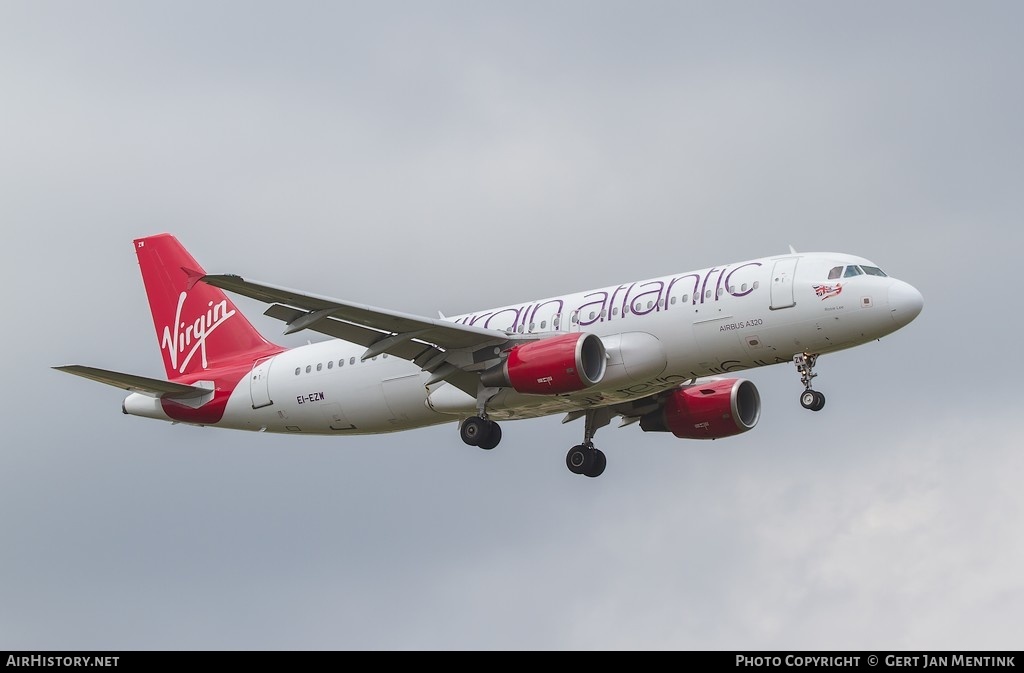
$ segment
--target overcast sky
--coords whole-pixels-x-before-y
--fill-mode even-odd
[[[87,2],[0,1],[0,219],[5,286],[3,415],[7,435],[0,453],[0,649],[1020,649],[1024,616],[1024,435],[1020,422],[1020,282],[1024,189],[1024,5],[1011,2]],[[610,426],[596,436],[609,464],[599,480],[569,474],[563,456],[583,436],[582,422],[561,425],[558,417],[506,423],[501,447],[488,453],[461,444],[455,425],[366,438],[270,436],[168,424],[121,415],[121,392],[53,371],[53,365],[79,363],[159,377],[164,374],[131,239],[164,231],[175,233],[210,273],[237,273],[288,287],[427,315],[450,314],[784,252],[826,250],[862,255],[923,291],[925,310],[913,324],[883,340],[819,359],[816,383],[829,405],[816,415],[799,407],[799,377],[789,364],[747,372],[764,400],[759,427],[742,436],[707,444]],[[269,338],[295,346],[258,303],[237,301]]]

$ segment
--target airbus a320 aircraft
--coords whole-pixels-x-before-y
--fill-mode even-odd
[[[751,380],[731,377],[735,372],[778,363],[794,363],[804,388],[799,401],[808,410],[821,411],[826,398],[811,386],[818,356],[874,341],[910,323],[923,309],[923,296],[910,284],[890,277],[867,259],[838,253],[783,254],[450,317],[429,318],[299,292],[230,275],[208,275],[172,235],[162,234],[134,240],[168,381],[76,365],[55,368],[130,391],[122,406],[125,414],[196,425],[294,434],[349,435],[391,432],[457,421],[463,442],[484,449],[495,449],[503,434],[498,422],[564,413],[564,422],[584,418],[583,442],[569,449],[565,462],[571,472],[597,478],[604,471],[607,457],[592,444],[596,431],[617,417],[648,432],[668,432],[685,439],[716,439],[747,432],[759,422],[760,394]],[[264,314],[284,322],[286,335],[307,329],[335,338],[290,349],[268,342],[239,311],[224,290],[271,304]]]

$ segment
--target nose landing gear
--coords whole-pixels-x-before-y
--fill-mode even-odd
[[[813,371],[818,355],[816,354],[801,353],[794,356],[794,363],[801,377],[801,381],[805,387],[805,391],[801,393],[800,400],[801,405],[806,409],[814,411],[820,411],[825,405],[825,395],[812,389],[812,381],[817,375]]]
[[[819,411],[824,407],[825,401],[825,396],[820,392],[808,389],[801,394],[800,401],[802,406],[806,409],[814,411]]]

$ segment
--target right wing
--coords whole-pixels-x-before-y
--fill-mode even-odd
[[[201,281],[219,288],[271,304],[264,314],[287,323],[286,334],[308,329],[367,347],[362,359],[386,353],[411,361],[432,375],[427,385],[444,379],[476,398],[480,372],[498,360],[500,351],[510,343],[535,340],[537,336],[523,337],[502,331],[429,318],[305,293],[225,274],[202,276]]]

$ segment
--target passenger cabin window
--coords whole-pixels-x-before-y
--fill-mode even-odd
[[[316,367],[317,372],[322,371],[323,366],[322,363],[318,363]]]
[[[853,277],[860,275],[864,275],[859,266],[853,265],[849,265],[846,269],[844,277],[848,278]]]
[[[299,375],[301,371],[301,368],[297,367],[295,370],[295,375]]]
[[[307,365],[305,369],[306,374],[307,373],[310,373],[312,368],[311,369],[311,365]]]
[[[349,360],[349,364],[352,365],[354,365],[355,361],[355,358],[353,357],[352,356]]]
[[[828,275],[828,279],[837,279],[842,277],[843,266],[838,266],[831,269]]]
[[[328,361],[327,366],[328,369],[332,369],[333,367],[333,361]]]

